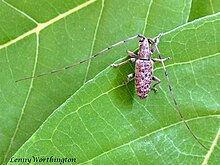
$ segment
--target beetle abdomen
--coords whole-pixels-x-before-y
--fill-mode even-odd
[[[150,92],[150,88],[152,81],[153,63],[153,61],[151,60],[136,60],[135,72],[135,76],[136,82],[135,81],[137,95],[142,99],[146,98],[147,97],[149,92]]]

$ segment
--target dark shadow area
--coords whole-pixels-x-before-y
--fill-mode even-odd
[[[114,90],[114,94],[118,101],[116,101],[120,104],[116,104],[124,107],[125,106],[128,108],[132,108],[134,97],[135,93],[136,94],[135,90],[134,79],[129,82],[130,83],[124,84],[127,80],[127,78],[128,74],[133,73],[135,72],[134,67],[135,67],[135,63],[129,62],[129,63],[119,67],[114,67],[110,68],[113,69],[116,76],[114,80],[112,80],[115,87],[116,86],[121,86],[116,89],[118,90]],[[127,57],[122,60],[120,60],[114,63],[119,63],[126,60],[130,58],[131,57]]]

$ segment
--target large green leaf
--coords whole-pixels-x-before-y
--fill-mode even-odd
[[[192,0],[191,13],[190,11],[189,21],[191,21],[195,19],[201,18],[201,17],[209,15],[214,14],[220,11],[220,1],[218,0]]]
[[[40,0],[21,0],[17,1],[13,0],[0,1],[0,42],[1,70],[0,75],[1,79],[0,84],[0,112],[1,120],[0,135],[0,162],[5,163],[17,150],[39,127],[57,107],[58,107],[88,80],[92,78],[117,59],[126,55],[125,49],[134,50],[137,46],[137,42],[134,41],[117,48],[93,61],[66,72],[38,79],[15,83],[15,80],[21,78],[45,72],[71,64],[85,58],[109,45],[138,33],[143,33],[150,37],[154,36],[161,32],[165,32],[185,23],[189,14],[191,1],[162,0],[158,1],[149,0],[123,1],[113,0],[109,1],[99,0],[67,0],[63,1],[57,0],[50,1]],[[172,8],[166,6],[169,4]]]
[[[132,72],[133,65],[127,65],[120,68],[114,68],[108,67],[91,80],[84,85],[56,110],[31,138],[24,144],[14,156],[14,158],[21,157],[31,158],[34,155],[40,155],[40,157],[53,157],[68,158],[75,157],[78,164],[202,164],[200,163],[218,164],[220,160],[219,140],[220,136],[220,94],[219,90],[220,74],[220,32],[216,29],[220,29],[220,13],[192,22],[166,33],[163,37],[159,46],[163,56],[168,56],[172,57],[172,61],[166,63],[167,68],[175,94],[181,110],[192,129],[202,143],[210,149],[209,152],[200,146],[191,135],[175,111],[173,104],[161,66],[157,65],[154,74],[161,78],[162,82],[159,88],[159,93],[150,93],[148,100],[140,100],[135,94],[133,81],[127,85],[121,85],[128,73]]]

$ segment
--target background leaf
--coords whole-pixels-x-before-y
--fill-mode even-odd
[[[220,29],[220,13],[214,15],[192,22],[166,33],[163,37],[160,44],[160,49],[164,56],[171,56],[173,60],[166,64],[170,77],[180,108],[189,124],[194,132],[207,147],[214,145],[214,149],[210,149],[211,155],[207,156],[207,151],[202,148],[193,138],[175,111],[173,105],[162,68],[157,64],[154,74],[161,78],[160,92],[156,94],[150,93],[148,100],[140,100],[135,94],[133,82],[127,85],[122,85],[123,80],[125,80],[127,74],[131,72],[133,65],[124,66],[120,68],[107,68],[85,84],[69,99],[56,110],[40,128],[19,150],[14,157],[30,157],[34,155],[38,155],[48,157],[52,155],[58,157],[76,157],[79,164],[192,164],[201,164],[205,159],[209,159],[209,164],[218,164],[220,151],[216,145],[219,144],[217,134],[219,130],[220,120],[219,102],[220,98],[219,87],[216,82],[220,81],[219,72],[220,68],[219,64],[220,58],[220,32],[216,29]],[[213,143],[216,136],[217,142]]]
[[[218,0],[192,0],[191,13],[190,11],[189,21],[190,21],[209,15],[214,14],[220,11],[220,1]]]
[[[159,33],[168,31],[186,22],[190,11],[190,1],[186,1],[178,2],[174,0],[156,1],[149,0],[145,1],[142,0],[121,2],[117,0],[106,1],[96,0],[67,0],[64,2],[59,0],[47,1],[22,0],[18,1],[10,0],[0,1],[1,12],[0,23],[1,21],[0,39],[1,43],[0,50],[2,72],[0,74],[1,79],[0,84],[1,129],[0,134],[1,143],[0,144],[0,161],[4,164],[17,150],[42,124],[55,109],[64,103],[64,101],[77,91],[82,85],[117,59],[126,55],[125,50],[133,50],[138,47],[136,41],[128,43],[107,53],[98,59],[63,73],[38,79],[15,83],[17,79],[45,72],[71,64],[85,58],[109,45],[126,38],[140,33],[144,33],[149,37],[153,37]],[[166,6],[169,2],[172,8]]]

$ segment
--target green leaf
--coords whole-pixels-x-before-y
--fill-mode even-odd
[[[190,14],[189,18],[189,22],[190,21],[209,15],[214,14],[220,11],[220,1],[218,0],[192,0],[192,5]]]
[[[81,65],[74,69],[42,78],[15,83],[15,80],[49,71],[66,66],[83,59],[100,50],[114,43],[132,36],[138,33],[142,33],[149,37],[153,37],[161,32],[165,32],[185,23],[188,17],[190,9],[190,1],[177,2],[176,0],[155,1],[149,0],[123,1],[113,0],[109,1],[93,0],[69,0],[63,1],[57,0],[49,1],[21,0],[17,1],[11,0],[0,1],[0,45],[1,66],[0,97],[1,120],[0,135],[0,162],[4,164],[26,141],[42,124],[55,109],[61,105],[86,82],[112,63],[119,58],[126,56],[125,49],[132,50],[137,49],[137,41],[130,42],[113,50],[86,64]],[[166,6],[169,2],[172,8]]]
[[[210,164],[218,164],[220,151],[218,146],[220,135],[220,95],[219,90],[220,72],[220,32],[216,29],[220,29],[220,13],[192,22],[168,32],[161,38],[161,42],[159,46],[161,52],[164,57],[170,56],[173,61],[165,62],[177,100],[181,110],[188,123],[201,142],[210,149],[209,153],[196,142],[174,109],[173,102],[164,75],[162,67],[157,63],[154,74],[162,80],[159,88],[160,92],[155,94],[152,91],[146,100],[141,100],[135,95],[134,82],[124,85],[121,84],[126,79],[126,75],[132,72],[133,65],[128,65],[117,68],[108,67],[91,80],[84,85],[56,110],[39,129],[19,150],[13,157],[25,157],[30,158],[34,155],[39,155],[42,157],[75,157],[78,164],[199,164],[208,162]]]

